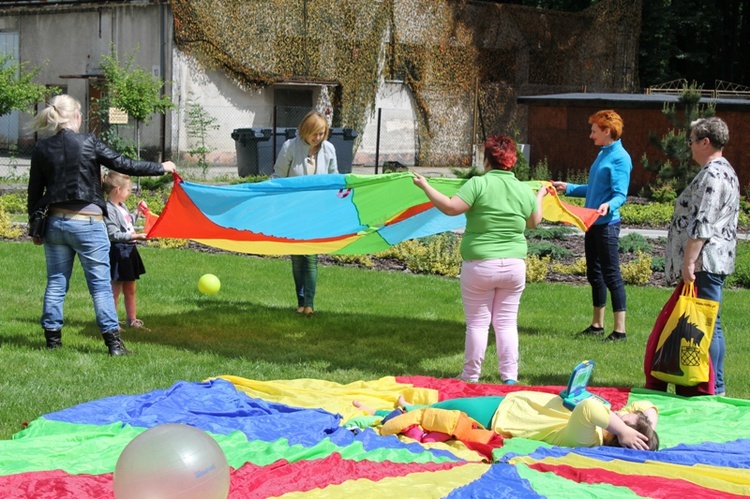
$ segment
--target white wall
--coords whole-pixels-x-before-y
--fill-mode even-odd
[[[322,109],[331,105],[326,88],[320,85],[283,84],[259,89],[245,89],[219,71],[206,71],[199,67],[194,59],[175,48],[172,53],[174,74],[172,91],[173,99],[179,106],[173,113],[171,133],[171,141],[182,159],[185,152],[193,147],[193,139],[187,136],[187,102],[192,100],[200,105],[204,111],[214,118],[218,129],[208,131],[206,139],[207,147],[213,150],[207,157],[209,163],[229,165],[236,163],[235,141],[231,136],[233,130],[243,128],[270,128],[273,122],[274,88],[278,87],[291,88],[313,88],[313,106]]]
[[[393,82],[387,81],[382,83],[377,93],[375,107],[365,125],[354,159],[354,165],[374,165],[377,139],[378,109],[382,109],[381,115],[381,127],[379,161],[380,166],[386,161],[397,161],[407,166],[414,166],[418,148],[418,123],[412,94],[406,85],[400,82]]]
[[[80,5],[76,9],[62,8],[48,8],[11,16],[0,17],[0,23],[14,22],[18,26],[19,40],[18,58],[33,67],[43,66],[36,80],[38,83],[67,87],[67,92],[80,100],[87,115],[89,98],[89,79],[82,76],[101,74],[100,64],[102,55],[110,54],[113,43],[123,63],[129,54],[135,54],[135,63],[149,72],[156,71],[160,76],[169,77],[172,68],[168,67],[169,60],[163,58],[160,52],[163,40],[171,44],[171,14],[166,6],[140,4],[124,6],[94,6]],[[141,127],[141,147],[160,147],[161,116],[155,114],[150,125]],[[31,116],[25,112],[20,119],[21,137],[33,141],[33,134],[27,126]],[[131,119],[132,129],[122,132],[123,137],[135,139],[134,123]],[[69,79],[63,76],[78,76]]]

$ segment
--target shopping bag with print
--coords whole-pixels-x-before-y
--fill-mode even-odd
[[[697,290],[693,282],[686,285],[680,282],[681,290],[659,336],[651,365],[651,375],[659,380],[684,386],[692,386],[708,381],[710,374],[710,366],[709,349],[719,308],[718,301],[697,298]]]

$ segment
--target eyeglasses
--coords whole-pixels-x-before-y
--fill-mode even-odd
[[[690,146],[694,143],[700,142],[701,141],[705,139],[705,137],[701,138],[698,138],[688,137],[687,141],[689,146]]]

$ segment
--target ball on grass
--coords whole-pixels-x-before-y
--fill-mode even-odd
[[[220,289],[221,284],[219,280],[215,275],[211,274],[205,274],[201,276],[198,282],[198,288],[201,293],[211,295],[217,293]]]
[[[219,498],[226,499],[230,484],[230,475],[227,460],[220,446],[205,432],[197,428],[182,424],[164,424],[149,429],[134,438],[124,449],[117,461],[114,476],[114,494],[116,499],[152,498],[209,499]]]

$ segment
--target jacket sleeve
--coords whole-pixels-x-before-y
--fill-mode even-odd
[[[105,144],[95,137],[94,142],[97,161],[102,165],[112,170],[125,174],[135,176],[158,176],[164,174],[164,169],[161,163],[146,161],[133,160],[122,155]]]
[[[340,172],[338,171],[337,158],[335,149],[334,145],[329,143],[331,147],[330,148],[330,156],[327,167],[327,174],[337,174]]]
[[[113,204],[108,202],[105,218],[105,222],[108,236],[110,241],[118,243],[132,241],[132,234],[125,230],[123,230],[118,218],[119,216],[119,209]]]
[[[572,197],[583,197],[583,198],[587,197],[588,185],[586,184],[576,184],[568,183],[565,194]]]
[[[289,172],[293,159],[294,153],[292,145],[294,139],[291,139],[284,142],[277,158],[271,178],[285,178],[289,176]]]
[[[29,177],[29,182],[27,192],[27,209],[29,216],[35,210],[43,195],[44,194],[45,184],[42,172],[41,158],[36,149],[32,156]]]
[[[630,179],[630,173],[632,169],[632,163],[629,156],[623,157],[617,159],[612,166],[611,177],[613,195],[609,203],[609,207],[610,211],[615,211],[625,204],[627,197]]]

